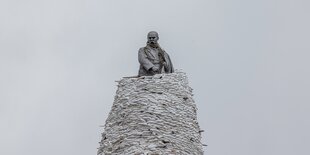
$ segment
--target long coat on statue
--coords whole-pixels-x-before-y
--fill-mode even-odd
[[[138,55],[138,59],[140,64],[139,72],[139,76],[150,76],[155,74],[168,73],[173,73],[174,71],[172,63],[170,58],[168,54],[163,50],[159,47],[157,48],[159,51],[159,56],[155,56],[151,53],[150,48],[151,47],[147,46],[139,49]],[[156,73],[152,71],[152,67],[156,66],[155,65],[159,66],[159,72]],[[156,59],[156,57],[158,58],[160,59]]]

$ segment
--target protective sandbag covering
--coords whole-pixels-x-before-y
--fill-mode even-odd
[[[201,140],[200,129],[197,121],[196,108],[193,98],[192,89],[189,87],[187,78],[185,73],[178,71],[170,74],[159,74],[152,76],[148,76],[136,78],[123,78],[118,83],[118,88],[112,108],[106,122],[98,151],[98,155],[186,155],[203,155]]]

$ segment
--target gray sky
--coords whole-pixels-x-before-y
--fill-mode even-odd
[[[194,96],[198,109],[198,118],[201,128],[206,131],[203,136],[203,143],[207,144],[206,154],[217,155],[308,155],[310,140],[310,93],[310,60],[309,0],[198,0],[194,1],[170,0],[115,0],[111,1],[103,0],[0,0],[0,154],[7,155],[77,155],[96,154],[102,128],[112,104],[116,89],[115,81],[124,76],[136,75],[138,70],[137,52],[139,48],[145,45],[147,31],[154,30],[159,32],[161,45],[169,54],[176,68],[184,70],[188,75],[190,83],[194,90]]]

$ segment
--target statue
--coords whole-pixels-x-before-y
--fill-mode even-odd
[[[138,55],[138,59],[140,64],[139,72],[138,76],[151,76],[156,74],[167,73],[173,73],[174,71],[172,63],[168,54],[160,47],[158,43],[159,37],[157,32],[153,31],[152,31],[148,33],[147,37],[148,41],[146,46],[139,49]]]

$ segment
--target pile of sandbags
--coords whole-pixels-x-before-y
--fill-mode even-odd
[[[102,138],[98,152],[98,155],[158,155],[175,154],[179,155],[184,154],[199,155],[203,154],[201,141],[200,129],[197,120],[196,107],[193,98],[192,89],[189,87],[187,77],[185,73],[179,71],[169,74],[159,74],[152,76],[148,76],[136,78],[124,78],[118,81],[118,87],[113,105],[104,127],[104,131],[102,134]]]

